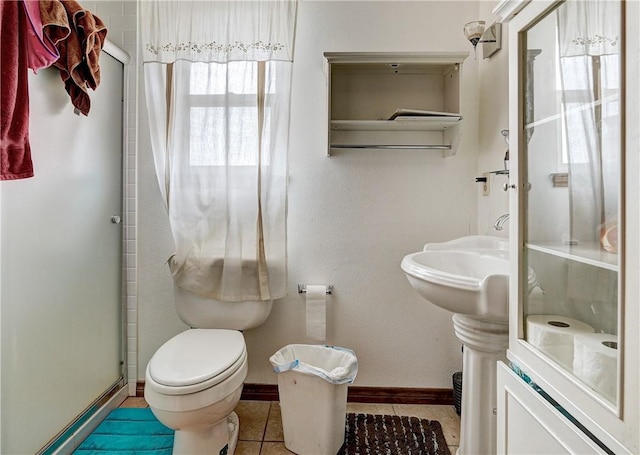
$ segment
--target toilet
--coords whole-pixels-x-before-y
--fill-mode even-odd
[[[173,454],[194,454],[233,455],[237,443],[239,427],[238,415],[233,411],[239,401],[248,367],[246,345],[241,331],[257,327],[265,321],[271,312],[272,301],[225,302],[198,297],[175,286],[174,293],[176,309],[179,316],[190,328],[167,341],[156,351],[146,367],[144,396],[150,408],[159,421],[175,431]]]

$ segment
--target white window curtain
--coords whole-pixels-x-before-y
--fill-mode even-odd
[[[176,251],[168,262],[175,284],[185,290],[204,297],[227,301],[266,300],[280,298],[286,294],[287,263],[286,256],[287,163],[290,87],[297,2],[288,0],[274,1],[146,1],[141,2],[142,39],[145,88],[153,152],[159,185],[168,210]]]
[[[564,117],[563,140],[565,145],[569,179],[570,239],[590,248],[599,248],[600,238],[607,230],[618,225],[620,214],[621,146],[621,33],[622,29],[621,2],[616,0],[565,1],[557,10],[559,63],[563,113]],[[617,307],[610,304],[618,289],[617,273],[569,260],[567,267],[567,302],[571,307],[570,314],[579,314],[585,321],[594,320],[608,333],[617,333]]]
[[[600,231],[610,225],[618,222],[621,158],[621,104],[620,100],[621,78],[621,1],[600,0],[596,1],[567,1],[557,10],[563,111],[565,116],[564,138],[569,170],[572,239],[583,242],[599,242]]]

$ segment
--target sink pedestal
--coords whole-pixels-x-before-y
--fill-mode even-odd
[[[505,360],[508,345],[509,285],[510,264],[507,239],[484,236],[468,236],[442,243],[427,244],[422,251],[406,255],[401,262],[401,267],[410,283],[418,293],[428,301],[439,307],[452,312],[455,334],[464,345],[463,366],[461,434],[458,455],[495,455],[496,449],[497,360]],[[529,268],[527,280],[530,290],[537,283],[536,274]]]
[[[457,455],[476,455],[481,454],[488,455],[496,453],[496,362],[505,359],[506,351],[508,344],[508,322],[492,322],[480,320],[461,314],[454,314],[453,319],[455,334],[464,346],[463,353],[463,370],[460,443]]]

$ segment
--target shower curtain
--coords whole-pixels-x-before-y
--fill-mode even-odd
[[[286,293],[286,263],[287,158],[290,88],[297,1],[160,1],[141,1],[141,11],[145,89],[154,158],[159,185],[167,208],[176,249],[168,262],[175,284],[197,295],[226,301],[267,300],[283,297]]]

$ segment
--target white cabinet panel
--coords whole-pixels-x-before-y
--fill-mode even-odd
[[[639,321],[640,231],[639,138],[637,127],[640,96],[638,79],[640,54],[640,3],[615,0],[530,1],[509,23],[509,90],[511,255],[509,348],[506,356],[583,427],[613,453],[640,453],[640,408]],[[543,426],[552,437],[559,422],[552,413],[534,412],[532,401],[514,397],[512,385],[498,392],[511,417],[502,419],[503,450],[513,454],[528,448],[508,436],[536,434]],[[545,453],[554,446],[535,445],[535,437],[527,453]],[[537,276],[537,286],[532,290],[527,281],[530,268]]]
[[[540,454],[550,455],[573,454],[604,454],[608,453],[589,438],[554,407],[513,372],[503,362],[499,362],[497,375],[499,392],[497,404],[498,414],[498,438],[497,445],[499,454],[523,455]]]

